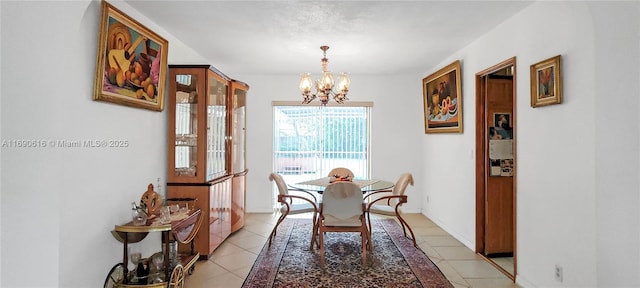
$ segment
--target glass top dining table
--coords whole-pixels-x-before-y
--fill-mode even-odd
[[[334,179],[333,177],[325,177],[321,178],[305,181],[293,184],[288,184],[288,186],[292,188],[306,191],[315,192],[322,194],[327,186],[332,183],[333,183]],[[374,179],[357,179],[357,178],[351,181],[359,185],[363,193],[375,191],[386,190],[393,189],[394,183],[389,181]]]

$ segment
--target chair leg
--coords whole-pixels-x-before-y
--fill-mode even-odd
[[[318,249],[320,248],[320,242],[318,238],[319,237],[319,233],[321,221],[320,215],[319,213],[316,219],[314,235],[317,250]]]
[[[270,247],[272,242],[272,240],[275,236],[279,225],[286,217],[288,214],[288,210],[287,212],[281,215],[278,220],[269,236],[269,242],[268,247]]]
[[[317,230],[317,224],[318,226],[317,219],[317,214],[315,211],[312,218],[313,224],[311,238],[310,250],[311,252],[314,248],[314,242],[318,247],[318,242],[316,238]]]
[[[374,251],[374,247],[372,237],[372,233],[369,229],[368,234],[368,239],[370,244],[369,247],[370,251]]]
[[[319,234],[318,232],[319,240],[319,248],[320,260],[321,268],[324,269],[325,263],[325,256],[324,245],[323,232],[320,228]]]
[[[367,217],[368,231],[369,234],[368,237],[370,240],[372,237],[372,226],[370,214],[372,213],[366,213]],[[371,247],[372,249],[372,246]]]
[[[413,243],[416,248],[418,247],[415,239],[416,239],[414,234],[411,228],[407,222],[403,219],[399,213],[396,213],[397,218],[398,218],[401,223],[403,228],[404,236],[407,237],[405,226],[407,227],[410,232]]]
[[[362,265],[364,269],[366,266],[366,261],[367,255],[366,257],[367,245],[368,245],[367,242],[369,241],[365,240],[369,237],[367,236],[368,232],[366,230],[366,225],[361,232],[362,244]]]

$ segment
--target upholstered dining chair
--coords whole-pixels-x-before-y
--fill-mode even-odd
[[[289,188],[283,178],[278,173],[271,173],[269,179],[276,183],[279,192],[278,197],[278,201],[281,205],[280,210],[281,214],[269,237],[269,247],[270,247],[272,240],[275,236],[279,225],[288,215],[300,214],[312,212],[313,216],[312,220],[313,226],[311,233],[310,232],[311,238],[310,250],[312,250],[314,244],[318,245],[315,235],[317,222],[318,208],[318,204],[316,196],[312,192],[295,189],[289,189]],[[291,191],[301,192],[303,194],[297,195],[293,195],[289,193]],[[303,201],[295,201],[300,203],[294,203],[293,199],[299,199]]]
[[[336,167],[338,168],[333,168],[328,174],[329,177],[337,177],[335,178],[342,177],[347,177],[351,180],[353,180],[354,174],[350,169],[342,167]]]
[[[391,191],[388,190],[376,191],[366,194],[365,197],[370,199],[366,209],[367,215],[367,219],[369,231],[371,231],[371,213],[393,216],[396,216],[402,226],[405,238],[407,235],[407,230],[409,230],[414,246],[417,247],[415,236],[410,226],[401,216],[401,208],[402,204],[407,203],[407,196],[404,195],[406,189],[409,184],[413,185],[414,181],[411,173],[404,173],[399,178]],[[387,193],[378,198],[371,196],[381,193]],[[388,195],[390,191],[392,193]]]
[[[365,207],[361,190],[359,186],[352,182],[343,181],[330,184],[325,189],[320,207],[320,211],[317,225],[320,249],[321,266],[324,267],[325,263],[324,236],[325,232],[359,232],[361,236],[362,246],[362,262],[363,268],[366,264],[366,251],[370,243],[370,234],[367,228],[365,214]]]

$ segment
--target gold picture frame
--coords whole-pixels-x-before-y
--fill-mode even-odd
[[[562,102],[562,85],[561,62],[561,54],[534,64],[530,66],[531,82],[531,105],[533,108],[537,107],[563,103]]]
[[[462,102],[460,61],[456,60],[450,64],[434,73],[422,79],[424,113],[425,133],[463,133],[462,118]]]
[[[96,69],[93,99],[134,107],[158,111],[162,111],[164,106],[167,66],[168,41],[108,3],[102,0],[101,10],[102,9],[97,52]]]

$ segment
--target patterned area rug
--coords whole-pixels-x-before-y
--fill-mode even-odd
[[[362,267],[361,242],[359,233],[346,233],[328,232],[325,237],[326,262],[324,272],[320,266],[319,249],[309,252],[310,236],[312,224],[310,219],[287,219],[281,223],[271,247],[266,244],[259,255],[242,287],[246,288],[263,287],[399,287],[419,287],[452,288],[452,285],[423,251],[414,247],[412,241],[404,236],[401,226],[391,218],[374,221],[372,237],[375,251],[367,253],[367,264]]]

